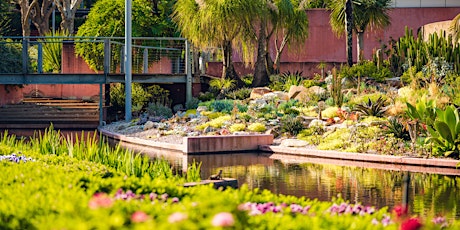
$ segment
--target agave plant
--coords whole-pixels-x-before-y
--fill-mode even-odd
[[[460,119],[459,114],[457,108],[451,105],[444,110],[437,109],[436,114],[436,119],[433,127],[427,126],[430,136],[426,139],[426,143],[432,144],[434,154],[442,154],[447,157],[459,158],[460,149]]]
[[[374,103],[369,97],[368,102],[366,102],[362,103],[355,106],[354,111],[358,112],[365,116],[369,116],[382,117],[385,112],[388,109],[384,106],[386,101],[381,95]]]

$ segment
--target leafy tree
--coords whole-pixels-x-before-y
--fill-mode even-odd
[[[70,35],[74,34],[74,24],[75,14],[78,8],[82,2],[84,0],[54,0],[54,2],[59,11],[60,11],[62,20],[61,23],[61,31],[65,32]]]
[[[44,36],[49,30],[49,19],[51,15],[55,8],[53,4],[53,0],[13,0],[13,2],[19,5],[21,14],[21,21],[22,27],[23,33],[22,31],[23,36],[30,36],[30,20],[34,24],[38,31],[40,36]]]
[[[124,0],[99,0],[92,7],[87,19],[83,25],[78,28],[77,36],[88,37],[124,37],[125,26],[124,17],[125,11]],[[132,10],[132,37],[153,36],[156,29],[154,24],[155,20],[153,15],[151,6],[147,0],[134,0]],[[103,68],[104,43],[76,43],[75,49],[77,54],[85,60],[93,70],[102,70]],[[117,55],[116,51],[113,55]]]
[[[223,51],[223,63],[222,77],[236,80],[239,87],[244,84],[235,71],[232,59],[233,50],[237,45],[243,49],[249,49],[248,43],[246,43],[244,29],[248,27],[252,20],[251,20],[257,11],[257,1],[237,0],[178,0],[174,8],[173,19],[177,24],[181,34],[192,42],[197,47],[204,49],[211,47],[220,47]]]
[[[11,23],[9,3],[5,1],[6,2],[1,1],[3,2],[0,2],[0,36],[5,35],[7,35],[11,28],[10,21]]]
[[[363,59],[362,53],[364,49],[364,32],[369,27],[373,29],[379,28],[383,28],[391,24],[388,12],[392,0],[352,0],[353,6],[353,29],[357,36],[357,45],[358,61],[362,61]],[[345,4],[347,0],[338,0],[336,1],[330,1],[329,7],[331,10],[330,22],[333,30],[339,36],[343,34],[345,30]]]
[[[262,0],[258,18],[252,25],[256,25],[255,31],[258,34],[257,39],[257,57],[254,76],[253,86],[260,86],[265,85],[269,82],[268,75],[275,73],[279,73],[280,59],[282,53],[286,46],[299,44],[305,41],[308,35],[308,19],[304,9],[306,5],[303,1],[291,0],[284,0],[266,1]],[[268,50],[272,45],[274,46],[276,52],[274,62],[272,59]],[[274,36],[274,44],[269,43]]]

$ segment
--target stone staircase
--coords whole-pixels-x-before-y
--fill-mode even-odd
[[[9,105],[0,106],[0,129],[41,129],[49,127],[52,122],[55,129],[95,129],[99,124],[99,106],[98,102],[90,102],[79,100],[64,99],[44,98],[25,98],[22,103]]]

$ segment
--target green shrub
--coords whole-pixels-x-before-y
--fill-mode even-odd
[[[0,66],[0,73],[21,73],[22,71],[22,47],[20,43],[15,43],[10,39],[2,40],[4,39],[0,40],[0,58],[2,64]]]
[[[209,109],[217,112],[230,113],[233,109],[234,105],[234,101],[232,100],[215,100],[210,103]]]
[[[278,106],[278,110],[277,111],[286,115],[296,115],[300,114],[300,111],[295,107],[299,106],[299,104],[298,100],[295,100],[291,99],[291,100],[284,102],[283,102]]]
[[[266,126],[264,124],[256,122],[252,124],[247,127],[249,131],[258,132],[262,132],[266,131]]]
[[[243,88],[237,89],[230,92],[226,93],[225,97],[235,100],[244,100],[249,98],[251,93],[252,89],[244,87]]]
[[[358,112],[365,116],[371,116],[382,117],[384,114],[386,110],[385,104],[386,100],[384,97],[380,96],[376,101],[371,101],[370,97],[367,102],[360,104],[356,105],[353,110]]]
[[[193,97],[188,101],[186,102],[185,106],[187,110],[191,109],[195,109],[198,108],[200,102],[202,102],[197,98]]]
[[[235,133],[233,132],[244,131],[246,127],[246,125],[244,124],[234,124],[232,125],[231,125],[229,129],[231,131],[229,132]]]
[[[132,83],[132,102],[133,108],[138,107],[144,108],[146,106],[150,99],[152,95],[143,88],[141,84],[137,83]],[[113,83],[115,84],[111,84],[110,92],[110,96],[112,105],[115,109],[120,110],[124,108],[125,106],[125,89],[124,84],[120,83]]]
[[[284,115],[286,116],[283,116],[280,122],[280,124],[281,132],[286,133],[288,133],[293,136],[297,135],[300,131],[304,129],[304,127],[302,121],[299,117],[288,115]]]
[[[158,103],[149,103],[147,110],[148,113],[153,116],[157,116],[165,118],[171,118],[173,115],[172,109],[168,107]]]
[[[200,92],[198,98],[200,101],[205,102],[213,100],[217,97],[216,96],[213,92],[206,92],[204,93]]]

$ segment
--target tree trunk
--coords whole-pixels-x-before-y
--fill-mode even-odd
[[[361,31],[357,33],[357,47],[358,63],[363,61],[364,59],[364,31]]]
[[[352,11],[353,13],[352,4],[352,0],[348,0],[346,1],[345,10],[345,14],[346,32],[346,36],[347,34],[346,41],[347,65],[351,66],[353,65],[353,56],[352,51],[353,43],[352,45],[353,27],[353,16]]]
[[[252,86],[256,87],[265,86],[268,84],[268,75],[266,61],[266,43],[265,24],[263,23],[260,24],[258,40],[257,58],[255,66],[254,75],[254,80],[253,78]]]
[[[44,36],[48,31],[49,33],[49,20],[51,15],[55,8],[56,7],[52,4],[54,0],[44,0],[40,3],[34,4],[35,5],[30,5],[31,10],[29,11],[30,13],[30,17],[32,21],[32,23],[36,26],[40,36]],[[39,2],[35,0],[34,0],[34,2]]]
[[[232,46],[231,41],[225,41],[223,47],[223,61],[222,78],[227,78],[232,79],[236,81],[236,85],[239,89],[241,87],[245,84],[244,83],[239,77],[234,68],[234,67],[232,59]]]
[[[75,14],[79,6],[83,0],[54,0],[55,4],[61,13],[62,21],[60,25],[61,26],[61,30],[69,34],[69,35],[73,35],[74,33],[74,24]]]

